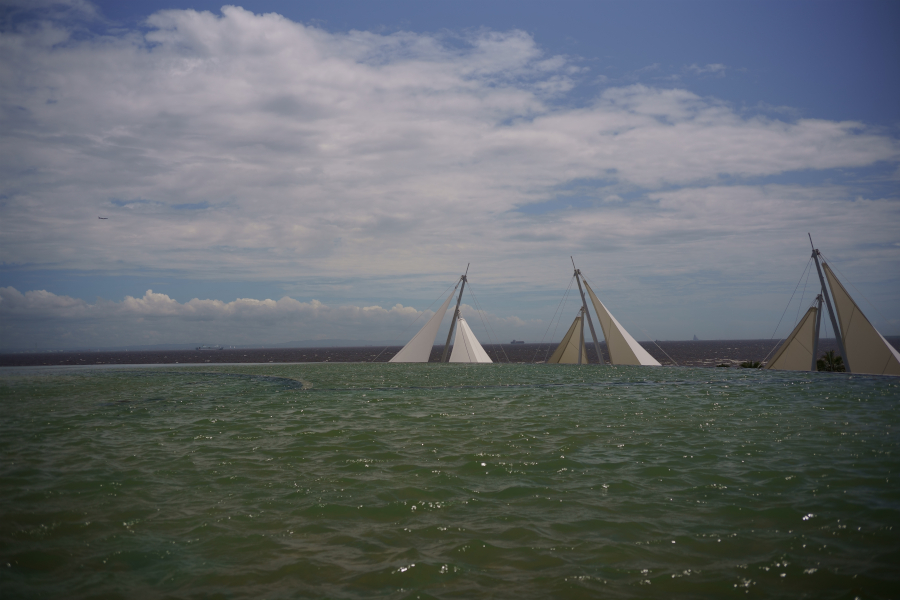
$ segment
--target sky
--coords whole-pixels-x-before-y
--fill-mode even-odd
[[[616,319],[638,339],[770,339],[785,336],[816,294],[816,277],[806,269],[810,254],[808,234],[883,335],[900,335],[900,9],[895,2],[503,1],[482,2],[256,1],[230,5],[207,1],[0,0],[0,351],[120,347],[159,344],[267,345],[319,339],[402,344],[423,324],[469,266],[463,313],[482,343],[559,340],[578,309],[571,294],[572,257]]]

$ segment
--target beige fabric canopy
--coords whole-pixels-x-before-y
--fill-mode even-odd
[[[610,362],[615,365],[644,365],[661,366],[659,362],[648,353],[619,323],[611,314],[597,297],[586,281],[584,283],[600,323],[610,356]]]
[[[801,320],[784,342],[771,360],[766,365],[765,369],[804,371],[812,371],[813,357],[815,342],[815,327],[817,308],[814,306],[809,309]]]
[[[454,290],[448,298],[433,316],[407,344],[393,357],[388,362],[402,363],[423,362],[428,362],[431,353],[433,348],[436,335],[450,303],[456,290]]]
[[[900,375],[900,355],[871,324],[826,263],[822,263],[834,301],[841,330],[841,336],[847,356],[845,360],[851,372],[884,375]]]
[[[575,319],[561,342],[550,358],[547,362],[553,364],[578,364],[579,344],[581,345],[582,359],[582,363],[587,363],[587,356],[582,334],[583,320],[580,314]]]

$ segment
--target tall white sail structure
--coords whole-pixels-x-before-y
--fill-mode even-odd
[[[821,309],[823,299],[835,335],[839,353],[843,358],[845,372],[900,376],[900,353],[879,333],[865,316],[827,263],[820,261],[821,253],[815,247],[810,236],[810,243],[812,247],[812,257],[820,280],[821,294],[817,297],[818,314],[814,313],[815,307],[810,309],[769,363],[766,368],[792,370],[815,370],[815,356],[819,333],[819,320],[823,313]],[[812,349],[809,369],[805,365],[808,344]],[[810,337],[811,321],[815,321],[814,331]]]
[[[549,359],[546,362],[550,364],[579,364],[579,345],[582,362],[587,363],[587,357],[583,334],[583,319],[581,312],[575,318],[563,339]]]
[[[817,306],[813,306],[807,312],[781,346],[775,355],[766,365],[765,369],[785,370],[808,371],[815,369],[815,362],[816,342],[818,334],[816,324],[818,312]]]
[[[587,323],[599,362],[604,363],[597,335],[584,292],[586,288],[602,328],[602,332],[606,340],[611,364],[618,365],[632,365],[661,366],[659,362],[654,358],[639,344],[634,339],[611,314],[593,292],[579,269],[575,267],[573,258],[574,279],[577,283],[581,302],[581,310],[566,335],[548,362],[589,363],[585,350],[585,336],[584,321]]]
[[[454,289],[439,309],[410,341],[392,358],[388,362],[404,363],[423,362],[428,362],[438,330],[456,290]]]
[[[607,345],[611,364],[618,365],[632,365],[661,366],[659,362],[648,353],[619,323],[596,296],[585,279],[584,283],[599,320]]]
[[[457,326],[456,335],[454,339],[453,349],[449,359],[450,363],[492,363],[491,359],[478,341],[464,318],[459,316],[457,320]]]
[[[870,323],[827,264],[822,263],[834,301],[840,324],[840,335],[846,355],[845,360],[853,373],[859,373],[885,375],[900,375],[900,355]]]

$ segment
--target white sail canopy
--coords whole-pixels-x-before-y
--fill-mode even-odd
[[[476,338],[464,318],[460,316],[457,321],[457,326],[452,353],[448,362],[469,363],[492,363],[491,359]]]
[[[579,314],[575,319],[561,342],[547,362],[551,364],[577,364],[579,356],[579,343],[581,346],[582,362],[587,364],[587,356],[582,334],[583,318]]]
[[[616,320],[597,297],[585,280],[585,286],[588,292],[597,315],[606,340],[611,363],[615,365],[643,365],[660,366],[659,362],[648,353]]]
[[[431,353],[433,348],[436,335],[450,303],[456,290],[454,289],[448,298],[433,316],[407,344],[393,357],[388,362],[404,363],[421,362],[428,362]]]
[[[772,359],[766,364],[766,369],[802,371],[808,371],[812,369],[816,330],[815,324],[817,312],[817,308],[813,306],[807,312],[798,324],[786,339]]]
[[[858,373],[893,375],[900,375],[900,355],[871,324],[850,296],[827,264],[823,263],[824,268],[835,305],[841,330],[841,336],[847,356],[844,358],[851,372]]]

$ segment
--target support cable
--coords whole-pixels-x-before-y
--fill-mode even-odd
[[[556,309],[553,313],[553,315],[547,323],[547,329],[545,330],[540,342],[538,342],[538,346],[531,358],[532,365],[540,352],[548,333],[549,333],[560,307],[566,298],[566,294],[568,294],[569,290],[572,286],[572,281],[570,278],[569,283],[569,288],[566,288],[566,291],[562,298],[559,299],[559,304],[556,305]],[[556,334],[555,328],[553,331],[554,335]]]
[[[573,282],[570,278],[569,286],[558,304],[555,311],[548,324],[547,328],[538,345],[538,347],[533,355],[531,363],[535,363],[536,358],[545,339],[556,318],[565,299],[568,294]],[[554,336],[556,330],[554,328]]]
[[[492,346],[497,346],[498,344],[494,344],[493,339],[491,336],[492,331],[485,320],[484,315],[486,311],[483,311],[479,302],[478,302],[472,285],[469,282],[469,288],[473,298],[473,302],[482,322],[484,328],[488,336],[488,339]],[[500,348],[506,358],[506,362],[509,363],[510,361],[501,344],[499,344]],[[494,347],[495,356],[498,358],[499,363],[499,355]]]
[[[543,344],[552,325],[556,319],[556,327],[554,327],[553,333],[550,339],[555,339],[555,335],[562,318],[561,308],[564,308],[568,296],[574,282],[574,276],[571,277],[567,288],[563,296],[558,304],[555,312],[549,323],[544,335],[541,339],[533,357],[532,362],[533,364],[540,351],[540,348]],[[548,347],[545,354],[544,362],[546,362],[552,342],[548,342]],[[557,315],[559,315],[559,319],[557,319]]]
[[[810,270],[813,259],[810,257],[801,275],[777,325],[770,338],[770,342],[775,336],[786,313],[801,282],[807,274],[807,270]],[[770,350],[761,362],[762,365],[767,361],[769,357],[784,340],[786,338],[781,338]]]
[[[662,347],[660,347],[656,340],[652,340],[653,344],[676,366],[679,366],[677,362],[667,353],[665,351]],[[644,333],[648,338],[652,337],[644,328],[639,326],[639,327]]]

